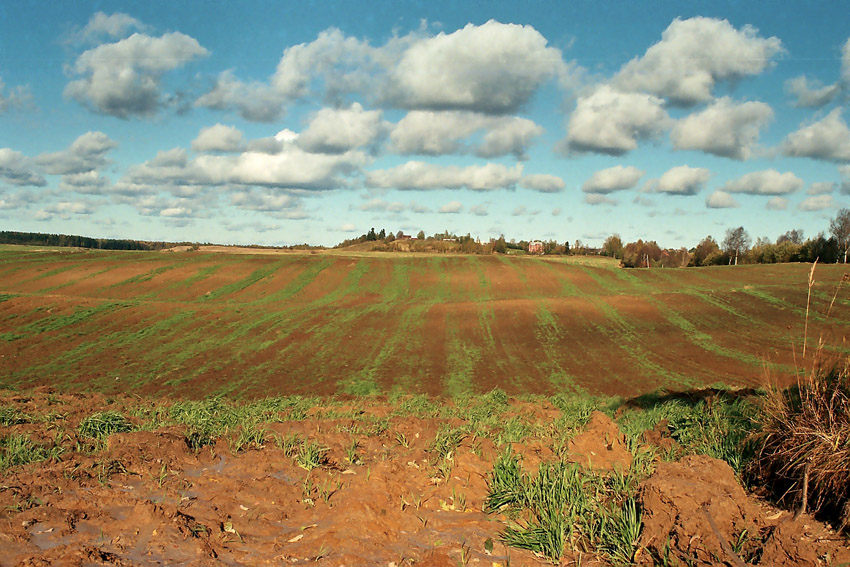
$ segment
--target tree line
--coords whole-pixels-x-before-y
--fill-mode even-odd
[[[743,226],[728,229],[723,240],[719,242],[709,235],[692,248],[663,249],[654,241],[640,240],[623,245],[619,235],[612,235],[605,241],[601,253],[621,260],[621,264],[626,267],[680,267],[691,266],[736,265],[740,263],[767,263],[812,262],[816,260],[825,263],[847,262],[847,257],[850,250],[850,209],[842,209],[830,222],[828,234],[823,232],[805,240],[802,229],[790,230],[781,235],[774,241],[761,236],[754,241]]]

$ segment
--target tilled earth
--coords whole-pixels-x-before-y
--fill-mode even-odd
[[[136,398],[56,393],[43,389],[28,393],[0,392],[0,408],[12,408],[39,419],[0,428],[0,438],[16,432],[48,445],[64,434],[67,450],[56,460],[12,467],[0,473],[0,566],[91,565],[276,565],[314,563],[337,566],[465,565],[504,566],[552,564],[531,552],[505,547],[499,537],[510,520],[502,515],[482,512],[494,461],[504,451],[487,438],[466,437],[450,456],[452,470],[441,469],[431,445],[442,425],[461,426],[461,420],[394,416],[389,405],[365,404],[362,414],[382,420],[386,427],[369,430],[361,419],[324,417],[317,411],[303,419],[268,424],[269,438],[293,439],[295,434],[329,448],[322,466],[310,470],[300,467],[287,444],[272,441],[235,452],[230,438],[194,451],[187,445],[185,428],[174,426],[112,435],[100,450],[74,432],[81,419],[103,408],[120,410],[141,403]],[[805,514],[797,518],[745,492],[726,463],[703,456],[689,456],[675,462],[660,462],[638,491],[643,521],[637,564],[702,565],[838,565],[850,563],[849,540]],[[590,467],[628,466],[631,460],[614,423],[598,412],[567,448],[567,458]],[[540,462],[558,458],[551,444],[542,439],[514,445],[525,470],[534,471]],[[553,422],[560,412],[553,407],[514,402],[509,411],[538,423]],[[582,553],[568,543],[561,565],[604,565],[593,553]],[[661,434],[653,441],[670,443]]]

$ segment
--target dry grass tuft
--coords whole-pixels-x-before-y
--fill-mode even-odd
[[[780,499],[799,506],[800,512],[811,511],[846,528],[850,519],[850,402],[850,359],[826,361],[821,354],[809,374],[799,379],[797,385],[784,390],[773,389],[766,396],[756,432],[749,438],[755,449],[755,458],[750,462],[749,471],[755,480],[762,482]]]

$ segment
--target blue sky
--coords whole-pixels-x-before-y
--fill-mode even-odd
[[[555,2],[506,3],[376,2],[291,2],[20,2],[0,4],[0,228],[121,238],[275,244],[332,244],[375,228],[410,233],[447,230],[487,238],[500,235],[599,244],[609,234],[656,240],[665,247],[692,246],[709,233],[720,240],[728,227],[743,225],[753,237],[775,238],[789,229],[803,229],[807,237],[824,230],[839,209],[850,206],[850,22],[845,3]]]

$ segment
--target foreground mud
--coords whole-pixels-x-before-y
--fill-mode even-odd
[[[503,449],[488,438],[468,435],[446,455],[433,448],[436,435],[447,427],[463,426],[462,420],[393,415],[391,406],[370,405],[311,410],[305,418],[267,424],[266,442],[237,449],[234,435],[195,451],[187,446],[186,428],[176,426],[112,435],[101,449],[75,432],[81,419],[105,407],[125,412],[140,400],[36,391],[28,394],[0,393],[0,408],[11,408],[34,419],[0,428],[0,437],[24,433],[38,443],[53,444],[61,435],[64,451],[57,459],[7,468],[0,476],[0,566],[91,565],[272,565],[314,563],[337,566],[465,565],[504,566],[552,564],[544,558],[500,544],[500,535],[510,520],[502,515],[483,513],[489,473]],[[805,515],[798,519],[747,494],[724,462],[692,455],[677,462],[658,462],[656,472],[642,483],[639,492],[644,524],[635,560],[637,564],[752,565],[839,565],[850,561],[846,539]],[[617,470],[632,463],[615,425],[602,414],[594,414],[583,433],[576,436],[561,456],[585,465]],[[512,445],[526,470],[535,470],[540,462],[560,458],[552,440],[540,435]],[[514,403],[507,411],[543,428],[561,413],[552,407]],[[319,467],[308,470],[298,458],[295,439],[328,449]],[[604,561],[578,543],[568,544],[561,564],[602,565]]]

